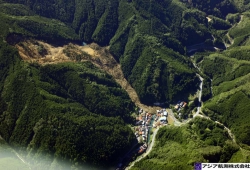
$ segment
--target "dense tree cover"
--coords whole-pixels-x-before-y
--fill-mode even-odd
[[[236,80],[226,81],[218,85],[213,87],[213,91],[214,97],[207,102],[204,107],[204,113],[216,120],[222,121],[226,126],[230,127],[235,135],[238,142],[241,143],[249,144],[248,140],[250,136],[246,131],[249,119],[248,111],[249,111],[248,105],[249,99],[249,93],[248,86],[249,74],[247,74],[235,79]]]
[[[113,163],[131,146],[134,139],[134,135],[129,127],[123,122],[130,122],[130,113],[134,108],[133,104],[126,93],[114,81],[110,76],[102,72],[89,63],[74,64],[70,63],[55,65],[40,66],[36,64],[30,65],[21,61],[16,50],[2,42],[0,46],[1,68],[1,86],[0,135],[12,146],[19,146],[23,147],[28,146],[28,149],[31,154],[47,153],[55,157],[70,160],[73,164],[87,162],[102,165],[109,165]]]
[[[213,97],[206,102],[204,106],[203,112],[215,120],[218,120],[230,128],[235,135],[237,142],[242,143],[249,145],[249,140],[250,136],[246,129],[248,129],[248,122],[250,118],[248,113],[250,108],[248,108],[249,96],[248,84],[249,76],[249,69],[248,48],[250,47],[234,47],[220,54],[212,54],[204,58],[201,65],[203,72],[209,76],[212,80],[212,85]]]
[[[222,19],[215,17],[213,17],[211,23],[210,21],[210,25],[213,29],[218,30],[226,30],[230,28],[231,27],[230,23]]]
[[[212,84],[216,86],[225,81],[227,81],[234,80],[234,79],[245,75],[249,73],[249,62],[244,61],[238,61],[238,60],[226,57],[222,54],[213,54],[208,57],[205,58],[201,65],[204,73],[210,77],[213,81],[212,80]]]
[[[205,13],[194,9],[188,9],[184,3],[169,0],[163,1],[147,1],[143,0],[125,1],[118,1],[114,0],[110,1],[97,0],[87,1],[42,1],[44,2],[32,1],[6,0],[6,2],[23,4],[29,7],[27,10],[30,15],[37,14],[44,17],[61,20],[69,30],[62,30],[59,34],[68,39],[70,38],[62,32],[73,34],[77,33],[79,37],[73,36],[75,40],[79,39],[86,42],[96,42],[102,45],[110,45],[110,51],[122,65],[125,76],[136,90],[142,102],[151,104],[157,101],[164,102],[171,102],[178,99],[182,93],[187,93],[192,88],[196,88],[197,80],[194,75],[194,71],[183,55],[185,54],[185,46],[203,42],[211,37],[205,16]],[[48,24],[47,26],[42,22],[45,18],[38,22],[39,17],[35,16],[31,16],[24,22],[17,22],[18,29],[20,27],[27,32],[33,35],[41,35],[41,37],[48,36],[50,32],[55,35],[52,36],[54,40],[58,39],[57,31],[62,29]],[[159,70],[164,70],[155,77],[151,70]],[[148,66],[145,68],[145,61],[149,61]],[[169,86],[163,89],[160,84]],[[172,70],[178,69],[177,73],[170,70]],[[179,80],[173,80],[176,76]],[[165,73],[171,76],[164,76]],[[22,32],[15,30],[13,32]],[[28,8],[23,6],[21,8]]]
[[[238,20],[239,20],[238,24],[237,24],[229,30],[228,35],[233,39],[233,43],[231,47],[245,46],[249,46],[250,45],[249,36],[250,34],[249,29],[246,29],[249,27],[250,15],[249,11],[247,11],[240,15]],[[227,38],[229,37],[224,37]]]
[[[191,45],[204,42],[207,39],[211,38],[211,33],[209,32],[207,19],[206,18],[206,14],[196,9],[187,9],[189,10],[185,10],[182,15],[183,19],[181,25],[181,33],[180,31],[182,42],[185,42],[185,45]]]
[[[66,24],[58,20],[53,19],[53,20],[43,17],[37,15],[32,11],[25,6],[20,4],[8,4],[4,3],[4,4],[0,3],[0,7],[1,11],[0,13],[1,19],[1,28],[0,35],[4,40],[9,34],[14,33],[22,34],[24,35],[33,37],[56,43],[67,40],[75,41],[79,40],[78,36],[72,28],[71,28]]]
[[[207,13],[209,16],[210,14],[212,15],[220,17],[224,17],[229,13],[235,13],[237,11],[237,7],[234,1],[232,0],[211,0],[207,1],[197,0],[192,0],[191,2],[191,6],[192,6],[199,9],[200,10]]]
[[[226,16],[226,20],[232,24],[235,24],[239,22],[240,20],[240,14],[238,13],[234,14],[229,14]]]
[[[250,121],[248,104],[249,100],[249,87],[248,83],[249,77],[249,57],[248,53],[249,49],[248,36],[249,36],[248,23],[249,19],[248,12],[244,12],[240,17],[239,14],[231,15],[227,17],[230,22],[234,23],[235,21],[240,22],[229,30],[229,35],[233,40],[233,44],[230,48],[225,51],[221,53],[207,55],[206,57],[203,57],[203,61],[200,65],[204,73],[212,79],[212,85],[213,97],[204,104],[203,112],[215,120],[218,120],[230,128],[235,135],[237,142],[243,145],[249,145],[249,139],[250,137],[248,131],[249,127],[247,122]]]
[[[234,0],[234,3],[237,7],[240,12],[242,12],[250,9],[250,1],[248,0]]]
[[[228,94],[231,92],[225,92],[220,96],[224,96],[219,100],[218,101],[218,96],[214,97],[213,100],[208,102],[205,106],[204,112],[208,115],[215,119],[222,121],[225,125],[229,127],[235,135],[237,140],[237,142],[249,145],[249,140],[250,134],[248,132],[249,129],[247,121],[248,122],[250,118],[248,113],[250,108],[248,106],[249,99],[248,95],[245,94],[245,91],[242,91],[237,89],[237,91],[232,94]]]
[[[0,34],[1,39],[11,44],[16,42],[8,35],[23,35],[57,43],[68,40],[73,41],[96,42],[101,45],[110,47],[110,51],[120,63],[125,76],[137,92],[142,102],[148,104],[156,102],[176,102],[198,87],[199,81],[192,64],[186,56],[186,47],[201,43],[224,46],[223,41],[232,41],[230,37],[234,39],[232,47],[225,52],[205,55],[195,58],[200,65],[204,80],[202,101],[207,101],[204,105],[204,113],[232,128],[238,143],[249,145],[248,107],[249,99],[248,81],[249,65],[248,59],[249,31],[249,13],[245,11],[243,18],[239,14],[228,14],[242,12],[240,8],[240,2],[246,5],[250,2],[244,0],[213,0],[209,1],[193,0],[191,4],[175,0],[120,0],[79,0],[75,1],[65,0],[45,1],[1,0],[0,5],[1,25]],[[96,164],[113,163],[130,147],[134,137],[131,131],[126,125],[130,120],[130,112],[134,107],[127,95],[112,79],[89,63],[79,64],[65,64],[41,66],[20,61],[17,52],[7,44],[1,41],[0,46],[0,135],[13,146],[28,146],[28,152],[32,154],[49,153],[50,157],[66,159],[75,164],[85,162],[90,162]],[[239,161],[234,153],[239,149],[230,142],[224,142],[229,138],[221,128],[212,123],[198,120],[184,128],[159,130],[157,149],[135,168],[166,169],[191,168],[195,161],[225,162],[229,161],[233,154],[234,160]],[[161,150],[163,146],[168,154],[168,159]],[[193,153],[198,145],[199,155]],[[156,163],[152,163],[153,157],[159,158]],[[210,23],[206,18],[207,15],[213,19]],[[173,162],[173,164],[163,165],[167,162]],[[231,28],[231,24],[239,23]],[[239,48],[240,44],[247,48]],[[176,148],[183,152],[176,152]],[[169,144],[172,148],[168,149]]]
[[[241,47],[236,47],[229,50],[224,53],[227,57],[234,58],[239,60],[243,60],[250,61],[250,56],[248,54],[249,48],[248,46],[244,47],[243,46]]]
[[[230,162],[233,156],[238,161],[240,161],[240,158],[235,156],[239,152],[239,146],[232,142],[232,141],[222,126],[215,123],[209,120],[203,119],[197,117],[187,125],[179,127],[164,127],[160,129],[156,137],[156,143],[151,153],[136,164],[132,169],[136,170],[143,169],[147,170],[162,169],[193,169],[194,163],[197,162],[211,162],[215,163],[222,162]]]
[[[198,80],[195,75],[189,67],[193,67],[192,66],[191,62],[186,59],[182,56],[172,51],[167,48],[160,46],[153,46],[149,48],[142,48],[148,44],[143,43],[142,37],[138,37],[135,41],[132,41],[127,44],[132,46],[130,47],[126,46],[134,51],[124,54],[124,56],[120,59],[124,73],[124,74],[132,84],[137,92],[139,96],[142,96],[142,102],[147,103],[151,103],[155,101],[171,101],[176,100],[181,97],[179,92],[184,92],[197,88]],[[142,84],[147,84],[147,86],[142,86]],[[182,65],[179,64],[181,60]],[[154,38],[152,41],[156,41]],[[193,82],[195,79],[195,85]],[[140,56],[140,58],[137,57]]]
[[[196,87],[198,82],[194,75],[194,71],[191,66],[182,55],[185,54],[185,46],[190,46],[194,44],[205,42],[212,41],[211,30],[213,33],[218,29],[228,29],[231,25],[222,19],[213,17],[212,22],[208,23],[206,17],[208,13],[219,17],[225,17],[228,13],[236,12],[235,4],[231,1],[226,0],[222,0],[218,3],[214,1],[205,2],[197,1],[192,1],[192,7],[184,3],[169,0],[163,1],[147,1],[143,0],[125,1],[103,1],[99,0],[85,1],[46,1],[41,2],[33,1],[5,0],[7,2],[25,4],[28,8],[20,5],[22,10],[16,13],[23,16],[26,13],[30,15],[38,14],[48,18],[54,18],[64,22],[73,28],[72,30],[64,30],[57,36],[57,30],[62,30],[54,26],[46,25],[45,18],[38,22],[38,17],[32,16],[23,22],[16,21],[19,29],[20,26],[25,32],[28,28],[30,34],[35,35],[48,36],[52,33],[55,40],[59,38],[62,34],[64,38],[74,37],[83,41],[90,42],[94,41],[102,45],[110,45],[110,51],[121,64],[125,76],[136,90],[142,102],[151,104],[157,101],[164,102],[172,102],[179,99],[183,93],[188,93],[189,90]],[[223,46],[221,37],[216,37],[216,40],[210,45]],[[10,9],[10,4],[4,4],[3,10],[13,15]],[[68,36],[62,33],[66,32],[74,36]],[[221,10],[221,13],[217,15],[216,9]],[[75,32],[79,37],[75,36]],[[186,69],[178,69],[181,67]],[[29,23],[29,28],[26,27]],[[162,87],[163,85],[168,87]]]

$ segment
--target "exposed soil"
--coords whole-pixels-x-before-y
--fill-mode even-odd
[[[139,107],[148,112],[155,113],[156,109],[160,109],[159,107],[155,107],[147,106],[141,103],[137,94],[127,80],[125,79],[120,65],[109,52],[109,47],[101,47],[94,43],[84,46],[82,46],[70,43],[62,46],[54,46],[50,44],[41,41],[35,40],[25,40],[16,44],[15,47],[17,48],[22,59],[28,62],[36,62],[42,65],[59,63],[66,62],[79,62],[90,61],[99,68],[103,70],[109,74],[112,75],[116,82],[120,84],[123,89],[126,90],[132,101]]]
[[[207,17],[205,18],[209,21],[207,22],[211,22],[213,20],[211,18]]]

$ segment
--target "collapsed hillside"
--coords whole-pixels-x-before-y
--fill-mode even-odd
[[[90,45],[81,46],[77,44],[70,43],[63,46],[52,45],[42,41],[31,39],[27,39],[14,45],[18,50],[20,57],[25,61],[31,63],[38,63],[42,65],[51,64],[55,64],[67,62],[84,62],[89,61],[99,68],[103,70],[112,76],[117,83],[127,92],[133,102],[139,107],[146,111],[153,113],[160,108],[147,106],[141,103],[139,97],[135,91],[124,77],[120,64],[116,61],[109,51],[109,47],[101,47],[94,43],[88,44]]]
[[[89,62],[75,63],[65,63],[49,64],[42,66],[35,63],[28,64],[20,59],[16,50],[4,43],[0,43],[0,51],[1,57],[0,64],[3,68],[0,73],[2,75],[0,83],[1,90],[0,103],[0,133],[3,139],[12,147],[26,150],[29,153],[24,157],[29,160],[29,156],[35,155],[39,158],[45,151],[50,160],[48,167],[57,159],[63,159],[68,160],[71,164],[80,165],[85,162],[105,166],[109,166],[115,164],[118,160],[133,144],[135,137],[130,128],[126,125],[131,122],[131,112],[135,107],[128,95],[110,76],[99,69]],[[103,149],[95,149],[100,147]]]
[[[76,40],[90,43],[94,42],[102,46],[109,46],[111,54],[115,57],[116,61],[120,63],[124,76],[135,90],[141,102],[148,105],[152,105],[156,102],[165,103],[169,104],[184,98],[183,95],[188,96],[190,92],[198,87],[199,80],[196,75],[192,63],[184,56],[185,52],[184,46],[202,42],[211,37],[207,25],[206,17],[205,13],[199,12],[200,15],[196,15],[197,11],[190,10],[182,3],[175,1],[154,2],[148,1],[119,1],[113,0],[109,2],[101,0],[75,2],[69,1],[58,2],[44,1],[40,3],[33,1],[28,2],[24,1],[18,1],[6,0],[4,1],[18,4],[2,3],[0,6],[3,12],[3,20],[7,23],[6,28],[10,28],[3,31],[6,36],[9,32],[23,34],[48,41]],[[182,19],[182,13],[186,16]],[[12,12],[13,7],[16,9]],[[193,19],[196,23],[192,23]]]
[[[1,26],[0,35],[0,63],[0,135],[12,146],[20,146],[39,157],[42,152],[46,152],[50,157],[68,160],[75,166],[79,163],[88,162],[96,164],[114,164],[132,146],[134,139],[134,135],[127,124],[131,122],[131,110],[135,109],[130,97],[138,106],[149,110],[154,107],[147,107],[139,102],[151,105],[156,102],[171,103],[184,99],[194,90],[198,89],[199,79],[196,75],[197,71],[190,60],[186,55],[189,46],[202,43],[218,48],[228,44],[232,44],[225,52],[207,53],[201,53],[194,56],[195,61],[204,75],[203,97],[206,101],[203,106],[202,111],[213,119],[218,119],[232,129],[238,142],[247,149],[249,144],[248,108],[249,98],[248,80],[249,68],[248,58],[249,44],[249,13],[237,13],[248,9],[249,4],[247,0],[233,0],[203,1],[193,0],[193,5],[179,0],[131,0],[125,1],[107,0],[75,1],[65,0],[45,1],[1,0],[0,5]],[[29,38],[15,45],[18,51],[7,44],[9,36],[15,34]],[[205,138],[211,132],[204,126],[206,133],[200,131]],[[79,46],[83,41],[91,44],[87,46]],[[207,142],[212,145],[218,145],[212,140]],[[214,96],[210,95],[212,87]],[[180,133],[179,129],[173,132]],[[19,56],[24,60],[29,62],[23,62]]]

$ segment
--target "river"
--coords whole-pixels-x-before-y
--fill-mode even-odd
[[[212,120],[210,117],[200,114],[201,112],[202,104],[202,100],[203,82],[203,77],[199,74],[198,73],[202,71],[200,69],[193,61],[193,66],[196,68],[198,72],[197,75],[199,77],[200,81],[200,83],[198,91],[198,97],[199,105],[197,106],[197,110],[195,114],[192,116],[194,117],[185,121],[181,122],[177,119],[175,117],[171,109],[168,109],[169,116],[170,116],[173,118],[174,122],[174,126],[179,126],[184,125],[188,123],[196,117],[198,116],[204,118],[204,119],[208,119],[214,122],[223,126],[226,131],[227,129],[227,131],[233,142],[237,144],[235,138],[234,134],[232,133],[230,129],[220,122],[216,120]],[[152,141],[149,146],[147,150],[143,155],[138,157],[137,159],[130,163],[130,164],[127,168],[126,166],[126,170],[128,170],[132,167],[133,167],[135,163],[141,161],[144,157],[148,155],[152,149],[154,144],[155,144],[155,138],[160,127],[154,131]],[[203,42],[202,44],[198,44],[198,46],[203,45],[204,45]],[[189,49],[192,50],[196,51],[196,49]],[[211,90],[212,88],[212,83],[211,85]]]

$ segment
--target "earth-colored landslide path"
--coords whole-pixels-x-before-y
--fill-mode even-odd
[[[148,112],[155,113],[157,109],[161,108],[155,107],[147,106],[141,103],[138,96],[136,92],[133,88],[125,78],[120,65],[109,52],[109,47],[101,47],[94,43],[88,45],[82,46],[70,43],[63,46],[54,46],[50,44],[41,41],[35,40],[26,40],[16,44],[15,47],[18,49],[19,53],[23,60],[30,62],[36,62],[42,65],[49,64],[54,64],[63,62],[90,61],[96,66],[111,75],[120,86],[126,91],[133,102],[139,107]],[[81,56],[77,60],[76,56]]]

